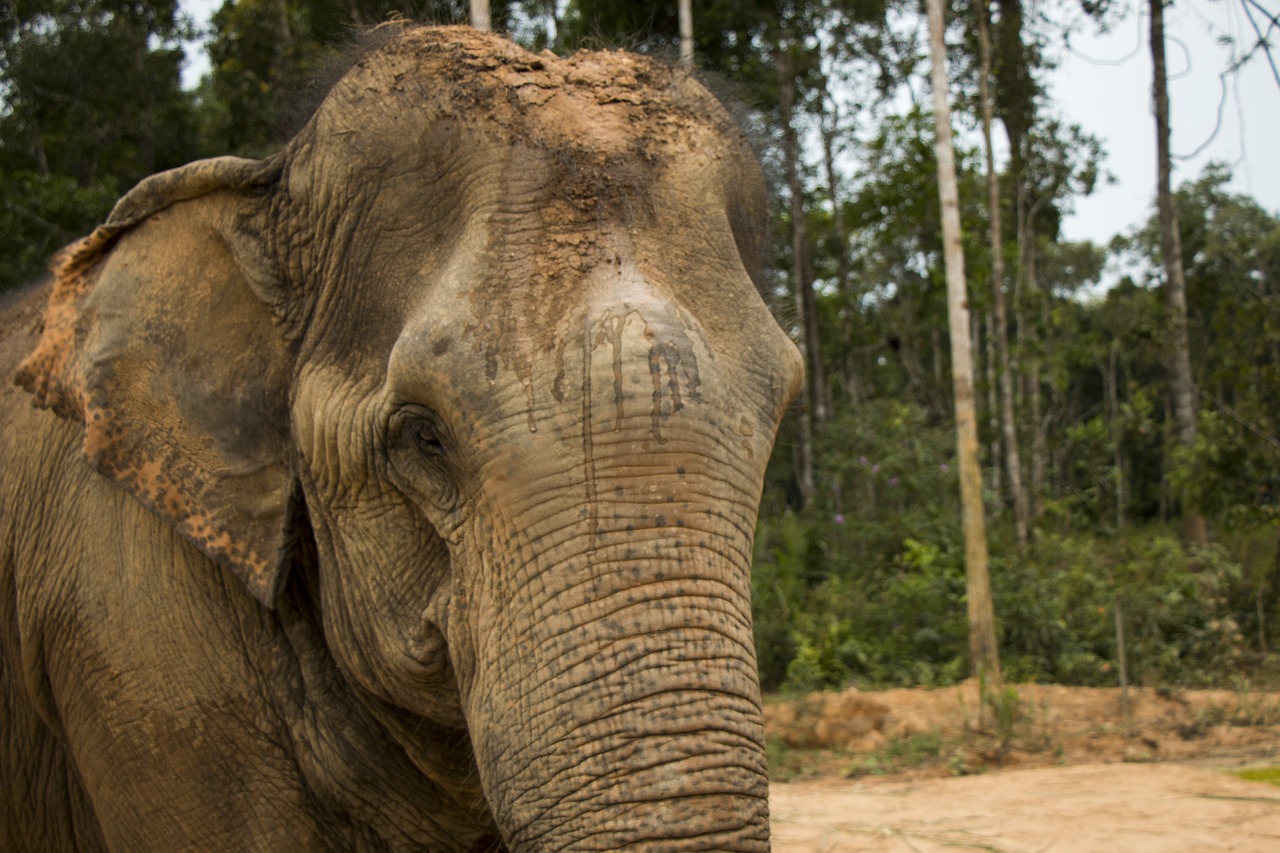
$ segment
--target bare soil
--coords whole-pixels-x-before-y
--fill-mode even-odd
[[[1127,715],[1119,690],[1019,684],[1011,693],[981,701],[976,682],[950,688],[817,694],[767,705],[766,729],[770,739],[774,849],[780,853],[831,851],[932,851],[966,849],[996,851],[1135,851],[1280,851],[1280,787],[1232,775],[1243,768],[1280,765],[1280,694],[1248,691],[1129,691]]]

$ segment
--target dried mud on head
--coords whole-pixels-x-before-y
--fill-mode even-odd
[[[437,117],[486,123],[510,133],[510,140],[547,148],[587,145],[603,154],[627,151],[660,157],[660,149],[670,144],[709,143],[708,132],[741,142],[741,133],[717,100],[686,71],[646,57],[619,51],[578,52],[564,59],[546,50],[536,55],[502,38],[463,27],[431,27],[393,23],[391,35],[383,35],[331,91],[329,97],[352,103],[370,100],[369,95],[413,95]]]

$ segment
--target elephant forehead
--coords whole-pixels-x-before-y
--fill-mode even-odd
[[[407,325],[391,353],[388,379],[393,398],[436,405],[462,418],[473,429],[485,422],[503,431],[515,422],[537,433],[540,419],[558,412],[581,416],[584,411],[599,408],[598,419],[612,430],[639,416],[644,439],[664,442],[665,418],[714,398],[717,406],[729,405],[725,394],[737,398],[738,383],[729,381],[703,326],[677,301],[630,269],[598,269],[577,283],[573,300],[550,316],[512,302],[494,312],[492,323],[462,322],[434,310],[425,311]]]
[[[449,119],[484,125],[512,140],[550,149],[589,150],[603,154],[640,150],[656,158],[670,143],[701,149],[720,136],[722,144],[740,144],[740,134],[718,102],[687,73],[643,57],[621,52],[581,52],[563,60],[548,52],[534,54],[496,36],[457,27],[401,28],[393,38],[373,51],[336,85],[320,114],[353,127],[352,122],[399,124],[421,118],[429,122]]]

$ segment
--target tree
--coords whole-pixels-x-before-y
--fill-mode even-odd
[[[1164,270],[1169,352],[1169,388],[1173,403],[1178,444],[1188,453],[1195,447],[1198,413],[1197,395],[1192,372],[1187,324],[1186,287],[1176,208],[1171,188],[1171,173],[1169,105],[1164,45],[1163,14],[1164,0],[1150,0],[1150,45],[1153,63],[1153,83],[1158,173],[1157,204],[1161,233],[1161,252]],[[1190,544],[1206,545],[1208,539],[1207,526],[1193,493],[1184,488],[1180,496],[1184,539]]]
[[[692,68],[694,63],[694,46],[693,29],[692,0],[678,0],[678,7],[680,38],[680,56],[681,64],[687,68]]]
[[[147,174],[193,159],[197,145],[191,98],[180,88],[181,40],[187,34],[175,0],[44,0],[5,5],[0,11],[0,87],[5,107],[0,113],[0,265],[0,289],[38,276],[50,252],[86,232],[105,216],[117,195]]]
[[[470,18],[471,26],[482,31],[489,31],[491,27],[490,16],[490,7],[489,0],[470,0]]]
[[[1012,369],[1009,352],[1008,319],[1004,289],[1005,269],[1000,187],[995,165],[991,129],[993,108],[990,87],[992,60],[989,32],[989,3],[985,0],[974,0],[973,4],[978,23],[980,65],[978,74],[981,120],[988,188],[988,217],[991,253],[990,270],[993,312],[992,319],[995,369],[998,392],[998,421],[1000,429],[1000,440],[1013,508],[1015,537],[1020,544],[1025,544],[1029,537],[1030,514],[1028,496],[1024,485],[1016,419]]]
[[[941,205],[950,328],[957,441],[965,548],[971,664],[976,674],[1000,681],[1000,669],[991,596],[974,398],[974,386],[963,250],[960,240],[960,210],[951,127],[942,0],[928,0],[928,14],[935,113],[939,200]]]
[[[801,181],[799,140],[795,128],[796,77],[792,44],[779,43],[776,50],[783,145],[782,157],[787,176],[788,194],[789,230],[791,235],[793,288],[798,329],[806,364],[806,381],[801,400],[797,466],[797,487],[802,506],[812,500],[815,490],[812,465],[812,434],[815,426],[820,426],[827,418],[824,396],[824,378],[817,320],[817,307],[813,290],[803,186]]]

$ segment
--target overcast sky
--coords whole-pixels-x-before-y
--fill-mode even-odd
[[[1175,160],[1174,186],[1198,176],[1207,162],[1218,159],[1231,165],[1235,175],[1232,190],[1255,197],[1271,213],[1280,213],[1280,81],[1260,52],[1236,75],[1228,77],[1225,102],[1221,75],[1233,59],[1232,48],[1219,43],[1225,36],[1236,40],[1235,56],[1257,39],[1242,8],[1246,0],[1178,0],[1166,13],[1170,86],[1173,155],[1188,155],[1204,145],[1203,152],[1189,160]],[[1105,168],[1116,180],[1077,204],[1075,213],[1063,224],[1066,238],[1103,243],[1143,222],[1152,212],[1156,178],[1154,123],[1151,111],[1151,67],[1147,36],[1147,0],[1118,0],[1117,7],[1128,8],[1124,20],[1106,35],[1094,34],[1092,25],[1082,21],[1067,46],[1054,46],[1061,62],[1050,78],[1051,104],[1062,116],[1102,139],[1107,155]],[[181,0],[183,6],[202,26],[223,0]],[[187,81],[192,86],[209,64],[197,45],[188,49]],[[1274,15],[1280,14],[1279,0],[1253,0]],[[1266,22],[1255,8],[1254,18],[1266,32]],[[1280,37],[1276,37],[1277,61],[1280,65]]]
[[[1222,36],[1236,39],[1235,55],[1257,40],[1238,0],[1180,0],[1165,12],[1173,156],[1186,157],[1204,145],[1204,151],[1191,159],[1174,159],[1174,186],[1199,176],[1206,163],[1216,160],[1233,166],[1233,191],[1250,195],[1273,214],[1280,211],[1280,84],[1261,51],[1235,76],[1228,76],[1224,103],[1222,75],[1232,60],[1232,49],[1217,42]],[[1064,115],[1104,141],[1107,167],[1117,182],[1078,202],[1075,214],[1063,225],[1067,238],[1102,242],[1146,219],[1153,210],[1156,176],[1147,3],[1126,0],[1130,10],[1139,5],[1144,14],[1131,13],[1109,34],[1097,37],[1087,23],[1061,52],[1061,64],[1051,78],[1051,98]],[[1257,0],[1274,15],[1280,8],[1278,0]],[[1254,16],[1266,32],[1265,22],[1255,9]],[[1280,39],[1273,36],[1279,64]],[[1221,104],[1221,122],[1215,133]]]

